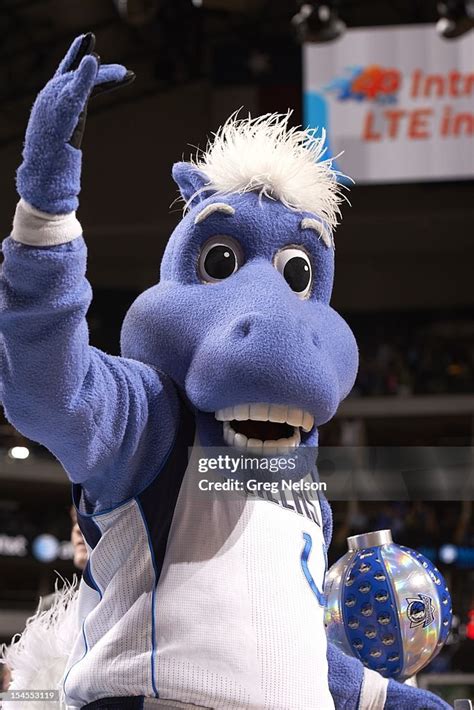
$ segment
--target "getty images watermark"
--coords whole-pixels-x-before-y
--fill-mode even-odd
[[[248,493],[255,492],[264,498],[263,490],[277,491],[288,500],[292,490],[294,497],[313,496],[319,491],[329,494],[331,501],[402,501],[406,500],[441,501],[472,501],[474,497],[474,446],[428,447],[339,447],[300,447],[294,454],[260,455],[241,454],[224,447],[203,447],[194,460],[201,491],[219,490],[219,485],[227,484],[222,490]]]
[[[215,456],[203,457],[198,458],[198,472],[203,475],[198,484],[200,491],[228,491],[254,493],[262,491],[277,492],[327,491],[326,483],[307,478],[292,480],[291,475],[297,470],[298,456],[253,457],[248,455],[234,456],[227,454],[219,454]],[[277,479],[271,480],[261,478],[262,473],[278,474]],[[216,478],[204,476],[212,472],[218,472],[221,477]],[[252,478],[253,473],[256,477]]]

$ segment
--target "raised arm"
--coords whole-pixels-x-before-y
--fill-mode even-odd
[[[87,34],[74,42],[55,75],[35,100],[27,130],[22,164],[18,171],[17,186],[21,198],[15,216],[12,234],[3,244],[4,261],[0,283],[0,335],[1,399],[8,419],[26,436],[45,445],[58,457],[73,481],[82,483],[92,503],[102,507],[113,505],[127,497],[153,477],[166,455],[174,436],[178,414],[177,396],[172,383],[145,364],[108,355],[90,346],[85,316],[91,299],[91,289],[85,277],[86,249],[80,225],[75,216],[80,186],[81,152],[79,148],[85,121],[86,106],[91,93],[121,85],[130,81],[130,74],[120,65],[99,66],[98,59],[92,53],[93,37]]]

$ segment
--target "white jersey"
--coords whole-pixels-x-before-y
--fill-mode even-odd
[[[102,697],[140,696],[156,699],[145,703],[144,707],[211,708],[218,710],[267,709],[276,710],[332,710],[334,706],[329,690],[322,600],[317,597],[323,585],[326,564],[319,500],[306,497],[289,502],[279,496],[263,498],[234,493],[199,490],[199,481],[219,479],[219,475],[198,473],[199,445],[195,445],[184,475],[177,476],[176,465],[188,452],[184,442],[147,490],[111,510],[79,518],[90,550],[90,559],[81,584],[78,608],[82,630],[71,655],[63,683],[68,707],[79,708]]]

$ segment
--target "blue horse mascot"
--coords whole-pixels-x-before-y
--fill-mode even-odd
[[[90,347],[85,316],[92,298],[86,275],[86,248],[75,212],[80,189],[81,141],[90,96],[128,83],[134,76],[120,65],[100,65],[91,33],[76,39],[55,74],[36,99],[28,125],[17,185],[20,197],[11,234],[3,243],[0,313],[1,398],[8,420],[26,436],[46,446],[58,458],[73,483],[73,496],[90,557],[77,596],[78,632],[73,639],[61,686],[65,707],[118,710],[145,708],[315,710],[417,710],[449,707],[433,694],[386,679],[326,643],[322,590],[332,526],[330,508],[324,496],[223,492],[218,482],[243,480],[222,475],[223,457],[203,468],[202,451],[218,450],[264,462],[275,451],[283,460],[318,447],[318,427],[329,420],[354,384],[358,363],[357,345],[347,324],[330,306],[334,264],[333,230],[338,220],[340,195],[330,160],[322,160],[323,142],[308,131],[289,128],[287,116],[269,115],[254,119],[230,118],[195,162],[174,164],[173,175],[185,202],[184,216],[171,236],[162,261],[160,282],[136,298],[123,323],[120,358]],[[314,455],[306,476],[318,481]],[[292,478],[306,480],[299,469]]]

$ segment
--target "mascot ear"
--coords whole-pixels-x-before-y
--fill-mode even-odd
[[[192,204],[196,204],[208,197],[211,190],[202,190],[205,186],[209,184],[209,180],[205,174],[194,165],[188,162],[178,162],[173,165],[172,171],[172,175],[179,188],[181,194],[184,200],[188,203],[192,198]],[[197,195],[194,193],[201,190]]]

